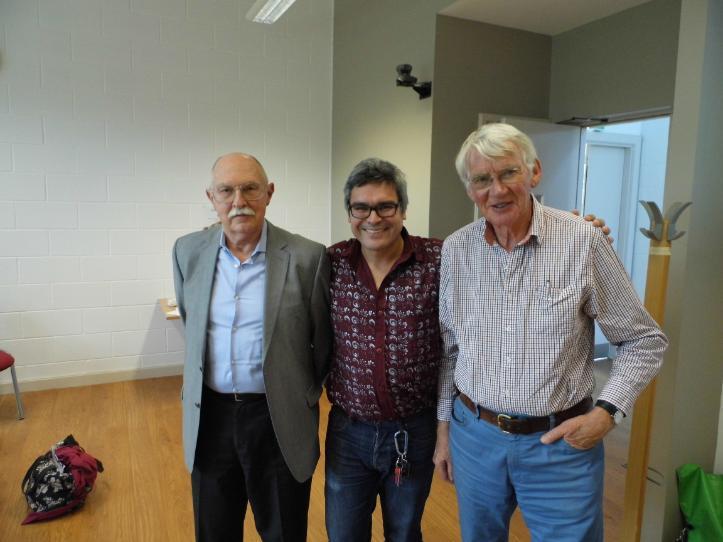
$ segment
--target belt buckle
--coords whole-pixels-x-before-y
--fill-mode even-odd
[[[512,416],[502,413],[498,413],[496,418],[498,427],[502,432],[508,434],[512,434],[507,430],[502,427],[503,420],[509,420],[511,421],[513,418]]]

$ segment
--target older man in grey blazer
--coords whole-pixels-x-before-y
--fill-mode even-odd
[[[177,301],[185,327],[186,351],[183,385],[183,439],[186,465],[191,472],[196,537],[197,541],[242,541],[246,503],[251,503],[257,530],[264,541],[305,541],[311,477],[319,457],[318,428],[318,401],[328,366],[330,344],[329,303],[329,265],[322,245],[276,227],[264,218],[275,189],[260,163],[250,155],[234,153],[220,157],[213,166],[213,182],[206,192],[220,219],[220,224],[178,239],[173,250],[174,277]]]

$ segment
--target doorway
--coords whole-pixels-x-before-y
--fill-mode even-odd
[[[591,213],[605,218],[613,233],[613,245],[630,277],[639,297],[643,300],[647,273],[649,241],[639,230],[649,226],[648,216],[638,201],[655,201],[662,208],[667,153],[670,116],[599,126],[582,129],[580,142],[581,173],[578,180],[576,206],[584,214]],[[596,358],[615,358],[614,350],[596,325],[595,334]]]

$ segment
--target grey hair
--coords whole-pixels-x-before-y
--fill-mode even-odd
[[[407,185],[404,173],[395,165],[387,161],[377,158],[367,158],[355,165],[348,177],[344,187],[344,201],[347,212],[350,208],[350,201],[351,193],[354,188],[363,186],[371,183],[378,184],[382,184],[386,183],[394,186],[398,197],[400,208],[402,213],[406,212],[408,204]]]
[[[484,125],[469,135],[462,145],[455,160],[455,166],[460,179],[467,188],[469,184],[469,153],[474,150],[485,159],[493,160],[505,157],[515,153],[519,153],[528,170],[532,170],[538,157],[534,144],[528,136],[512,125],[501,123],[489,123]]]

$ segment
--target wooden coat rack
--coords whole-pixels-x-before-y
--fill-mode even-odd
[[[652,417],[655,398],[655,381],[654,379],[638,398],[633,411],[632,426],[628,454],[628,466],[626,476],[622,536],[624,542],[639,542],[641,533],[644,508]],[[640,201],[650,217],[650,228],[641,228],[641,232],[651,240],[650,244],[644,305],[659,326],[663,327],[664,321],[669,264],[671,253],[671,242],[685,234],[676,230],[675,224],[682,213],[692,202],[674,203],[663,216],[656,203],[649,201]]]

